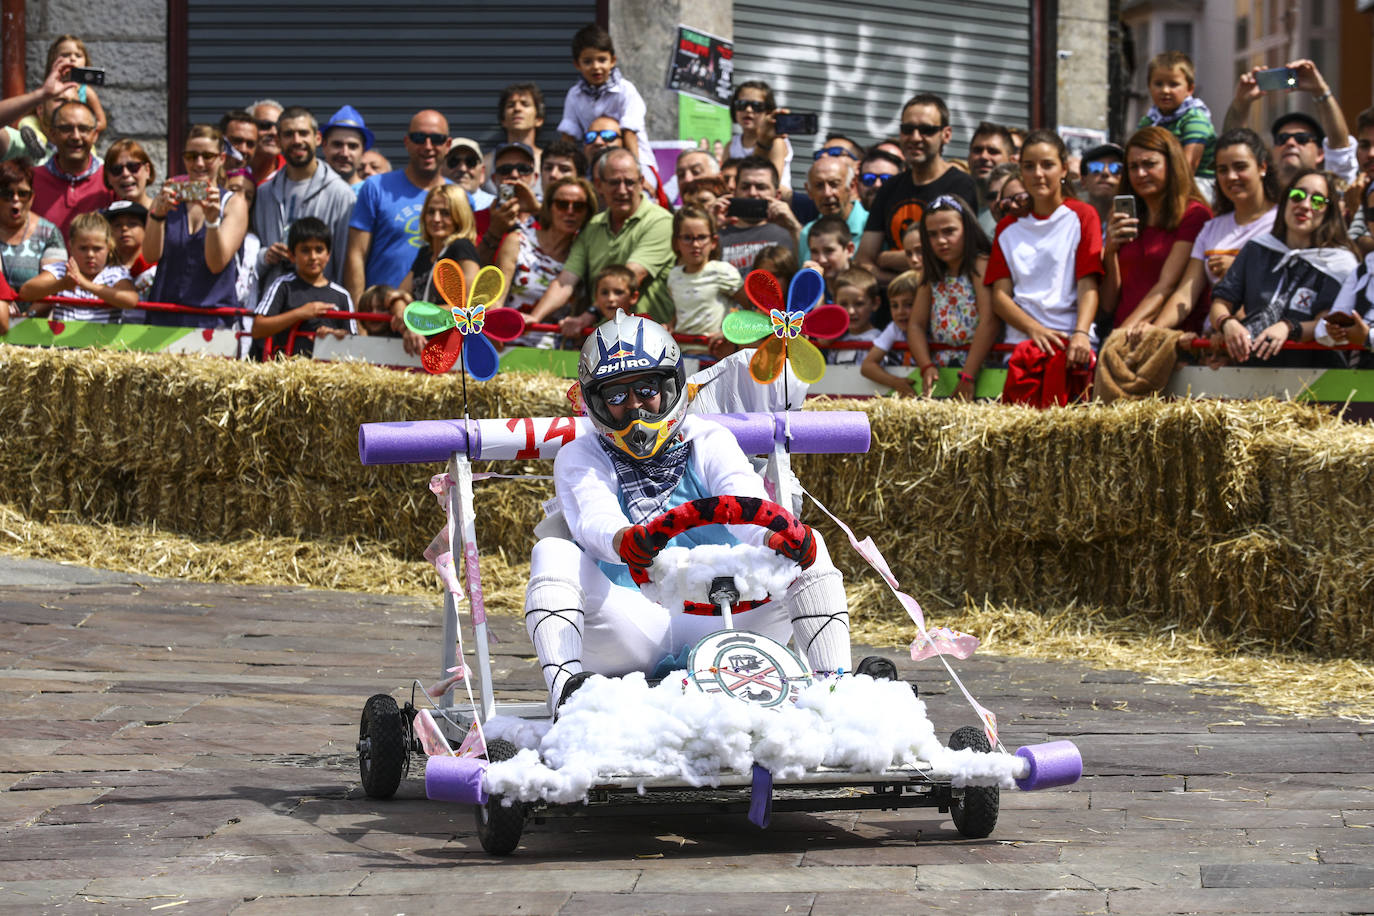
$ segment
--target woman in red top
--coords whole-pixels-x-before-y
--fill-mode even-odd
[[[1126,144],[1126,169],[1129,192],[1135,196],[1136,217],[1115,211],[1109,219],[1103,252],[1105,276],[1101,292],[1101,314],[1111,317],[1111,328],[1147,323],[1156,316],[1185,273],[1195,238],[1213,214],[1193,181],[1185,153],[1174,135],[1164,128],[1151,126],[1138,130]]]

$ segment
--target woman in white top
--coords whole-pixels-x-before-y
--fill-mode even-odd
[[[1195,308],[1208,288],[1219,283],[1245,244],[1258,236],[1271,233],[1277,208],[1278,186],[1269,151],[1260,136],[1246,127],[1226,132],[1218,139],[1216,149],[1216,216],[1205,224],[1196,240],[1182,278],[1151,325],[1166,328],[1183,326],[1188,330],[1199,330],[1184,323],[1191,317],[1193,326],[1201,322],[1203,309],[1194,317]],[[1142,334],[1147,324],[1141,323],[1130,328],[1131,337]]]

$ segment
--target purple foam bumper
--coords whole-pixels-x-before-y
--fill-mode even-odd
[[[425,778],[426,795],[430,800],[479,805],[487,802],[488,796],[481,784],[487,761],[475,758],[443,756],[426,757]]]
[[[361,424],[359,431],[359,455],[363,465],[382,465],[447,461],[455,451],[476,459],[513,459],[552,458],[569,439],[591,433],[590,424],[584,419],[574,421],[564,418],[522,418],[471,420],[433,420]],[[860,411],[793,412],[789,414],[777,413],[720,414],[707,416],[731,431],[746,454],[768,454],[790,434],[791,452],[801,454],[842,454],[867,452],[871,441],[868,416]]]
[[[1029,791],[1073,784],[1082,777],[1082,760],[1080,752],[1073,742],[1065,740],[1019,747],[1015,755],[1026,761],[1028,769],[1025,777],[1015,780],[1019,789]]]

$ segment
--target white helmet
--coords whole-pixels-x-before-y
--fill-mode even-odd
[[[627,316],[619,310],[614,319],[603,324],[587,339],[581,350],[578,371],[582,400],[595,428],[633,459],[647,459],[658,453],[673,437],[685,413],[688,399],[684,367],[679,347],[667,330],[657,323],[641,316]],[[623,383],[626,378],[648,376],[657,381],[660,398],[660,409],[653,414],[638,408],[629,410],[620,421],[612,418],[606,397],[624,396]]]

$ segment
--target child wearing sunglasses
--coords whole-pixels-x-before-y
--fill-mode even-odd
[[[582,146],[587,132],[598,118],[612,118],[620,124],[623,146],[636,155],[646,180],[657,186],[653,154],[646,128],[646,105],[636,86],[619,71],[613,42],[608,31],[593,23],[579,30],[572,39],[572,59],[581,77],[566,93],[563,116],[557,128],[565,140]]]
[[[1224,342],[1226,355],[1235,363],[1262,366],[1305,367],[1344,366],[1339,354],[1319,351],[1283,350],[1285,342],[1314,340],[1318,324],[1335,302],[1345,279],[1357,266],[1355,250],[1347,235],[1331,174],[1313,169],[1300,170],[1281,196],[1272,232],[1248,242],[1214,292],[1210,315],[1214,344]]]
[[[776,136],[773,128],[777,107],[773,91],[767,82],[760,80],[751,80],[740,83],[735,89],[731,101],[731,116],[739,132],[733,135],[726,154],[734,160],[757,156],[771,161],[780,176],[788,176],[794,152],[788,138]],[[784,186],[790,187],[790,182],[784,182]]]

